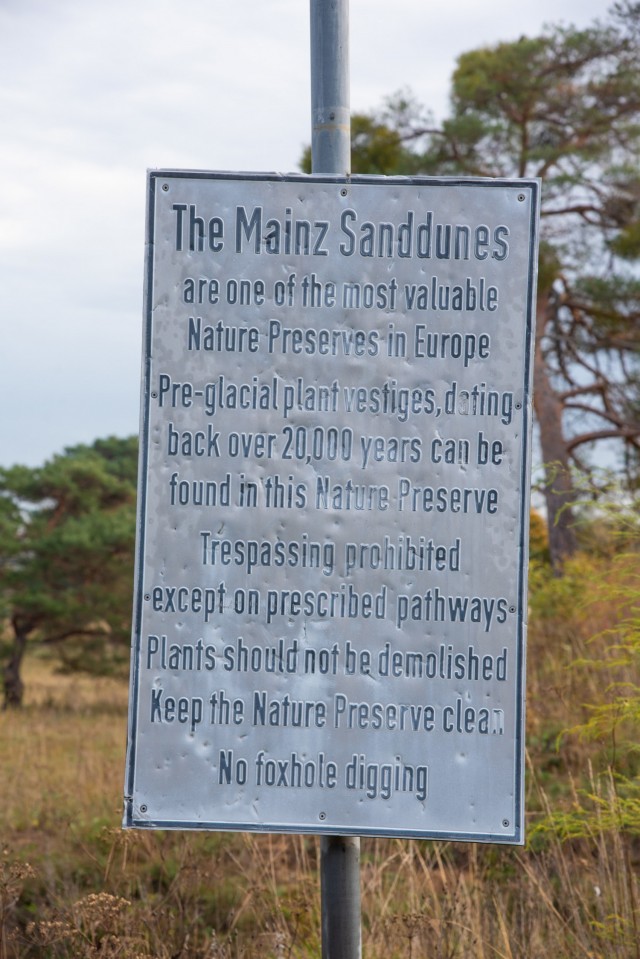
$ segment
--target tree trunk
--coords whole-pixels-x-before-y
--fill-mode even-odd
[[[27,642],[28,632],[21,629],[14,621],[14,642],[4,669],[3,677],[4,699],[4,709],[11,708],[18,708],[23,704],[24,686],[21,676],[21,668]]]
[[[560,571],[563,561],[574,553],[577,547],[577,540],[574,527],[575,519],[571,508],[576,498],[562,422],[563,406],[554,390],[547,371],[542,349],[542,342],[545,330],[548,301],[540,290],[537,314],[537,326],[534,365],[534,404],[540,435],[541,448],[544,467],[544,494],[546,503],[550,556],[555,570]]]

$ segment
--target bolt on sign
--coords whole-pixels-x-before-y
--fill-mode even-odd
[[[523,705],[532,351],[539,183],[510,180],[251,175],[157,171],[149,174],[140,489],[125,826],[146,828],[190,828],[445,838],[515,843],[523,841]]]

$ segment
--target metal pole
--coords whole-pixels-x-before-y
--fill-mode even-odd
[[[350,173],[351,163],[348,46],[348,0],[310,0],[311,26],[312,156],[312,172],[345,175]],[[359,837],[323,836],[321,842],[322,954],[323,959],[361,959],[360,842]]]
[[[359,870],[360,866],[360,841],[359,837],[322,836],[321,841],[322,944],[322,959],[361,959],[361,914]]]
[[[310,0],[311,22],[311,84],[312,106],[312,173],[349,174],[351,169],[349,74],[348,45],[348,0]]]

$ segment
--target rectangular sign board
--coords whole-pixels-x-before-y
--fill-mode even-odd
[[[518,843],[523,841],[524,672],[532,348],[539,186],[537,181],[265,175],[154,171],[148,181],[148,228],[138,544],[124,825],[128,826],[422,837]]]

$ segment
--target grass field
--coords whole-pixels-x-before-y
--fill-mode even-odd
[[[640,863],[640,794],[637,790],[638,692],[637,554],[581,556],[561,581],[534,572],[529,650],[527,807],[529,843],[525,849],[384,839],[362,841],[363,952],[369,959],[497,959],[640,959],[639,867]],[[3,793],[0,820],[0,959],[35,957],[141,957],[211,959],[309,957],[321,955],[317,839],[244,834],[136,832],[120,830],[126,732],[127,684],[118,680],[59,675],[51,661],[30,657],[25,672],[27,699],[25,709],[0,713],[0,773]],[[580,724],[580,732],[562,733]]]

